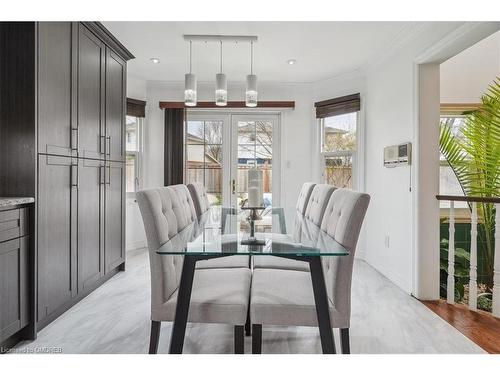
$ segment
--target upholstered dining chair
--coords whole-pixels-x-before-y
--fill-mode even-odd
[[[250,267],[250,261],[248,256],[244,256],[236,255],[238,256],[233,256],[210,259],[197,262],[197,269],[216,268],[231,268]],[[198,220],[203,220],[205,215],[209,214],[210,205],[204,184],[199,183],[193,183],[186,185],[191,195]]]
[[[316,226],[320,226],[327,204],[332,193],[335,189],[334,186],[326,184],[316,184],[308,182],[304,183],[300,192],[296,207],[297,217],[308,222],[312,227]],[[254,269],[260,268],[271,269],[284,269],[304,271],[309,271],[309,263],[296,260],[283,258],[272,256],[253,256],[253,263]]]
[[[350,353],[349,333],[351,301],[351,285],[354,256],[361,227],[370,199],[369,195],[345,189],[336,189],[331,195],[325,210],[320,226],[320,231],[317,242],[317,246],[327,248],[330,241],[335,240],[346,248],[349,252],[348,256],[322,258],[322,262],[329,304],[331,327],[340,329],[342,353]],[[253,324],[252,353],[261,353],[262,325],[275,325],[318,326],[310,272],[287,269],[270,269],[260,268],[253,271],[251,291],[250,317]]]
[[[196,228],[196,212],[188,188],[183,184],[140,191],[136,194],[145,229],[149,251],[151,278],[151,331],[149,353],[157,353],[162,321],[174,321],[177,301],[177,294],[183,263],[183,255],[160,255],[155,252],[163,245],[180,247],[193,236],[192,228]],[[244,327],[247,318],[251,277],[251,269],[243,268],[197,269],[194,275],[188,318],[188,322],[207,323],[222,323],[235,325],[235,352],[243,353]]]

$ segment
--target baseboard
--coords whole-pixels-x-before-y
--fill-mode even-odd
[[[139,249],[147,247],[147,245],[146,241],[145,241],[141,240],[143,241],[139,241],[131,242],[126,244],[126,252]]]
[[[399,288],[406,293],[411,295],[411,287],[412,286],[404,287],[407,286],[407,282],[393,272],[384,268],[384,267],[379,264],[377,264],[366,258],[363,259],[363,260],[381,274],[389,280]]]
[[[76,304],[86,297],[105,283],[123,269],[125,265],[121,264],[117,266],[117,267],[110,271],[100,279],[88,289],[78,294],[72,299],[57,309],[46,317],[37,322],[37,333],[51,323],[67,311]]]

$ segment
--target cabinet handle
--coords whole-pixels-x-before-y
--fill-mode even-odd
[[[104,166],[100,166],[99,169],[99,181],[100,185],[104,185],[105,183],[105,173]]]
[[[104,136],[100,136],[100,153],[102,154],[106,154],[106,137]]]
[[[71,150],[78,150],[78,146],[79,134],[78,128],[72,128],[71,131]]]
[[[109,166],[108,165],[107,170],[105,182],[109,187],[111,185],[110,182],[111,167]]]
[[[78,165],[74,164],[72,164],[71,167],[71,187],[78,187]]]
[[[106,139],[106,155],[110,156],[111,154],[111,136],[107,136]]]

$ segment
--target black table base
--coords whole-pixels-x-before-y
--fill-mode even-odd
[[[189,255],[184,257],[182,272],[178,291],[175,317],[173,325],[169,354],[181,354],[183,350],[183,346],[185,335],[195,269],[196,261],[235,255],[233,254],[220,254],[207,256],[199,255],[193,256]],[[330,321],[329,304],[321,260],[321,256],[307,256],[285,255],[273,254],[273,255],[296,260],[306,261],[309,263],[319,328],[323,354],[334,354],[336,353],[332,329]],[[253,340],[261,341],[261,331],[262,327],[258,325],[252,325],[254,335]],[[261,343],[255,345],[261,348]],[[238,342],[238,348],[242,344]],[[240,327],[237,332],[240,333]]]

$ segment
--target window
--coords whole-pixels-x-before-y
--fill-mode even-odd
[[[323,174],[325,183],[333,185],[337,187],[350,188],[354,188],[353,173],[355,165],[357,146],[357,112],[351,112],[333,116],[320,118],[321,132],[321,151],[324,162],[324,169]]]
[[[464,193],[453,170],[452,169],[444,156],[440,153],[440,167],[439,190],[439,195],[446,195],[463,196]],[[451,126],[453,135],[460,137],[460,132],[465,120],[465,115],[457,114],[458,115],[449,114],[441,115],[440,122],[440,126]],[[464,208],[468,207],[467,202],[455,202],[455,208]],[[440,201],[440,208],[449,208],[449,201]]]
[[[222,158],[223,154],[222,139],[222,121],[216,120],[208,121],[187,121],[186,128],[186,151],[185,182],[186,184],[198,182],[203,184],[206,189],[208,198],[211,205],[222,205]]]
[[[135,192],[139,189],[140,183],[140,164],[142,149],[142,126],[143,118],[131,116],[126,116],[126,187],[127,197],[135,197]]]

